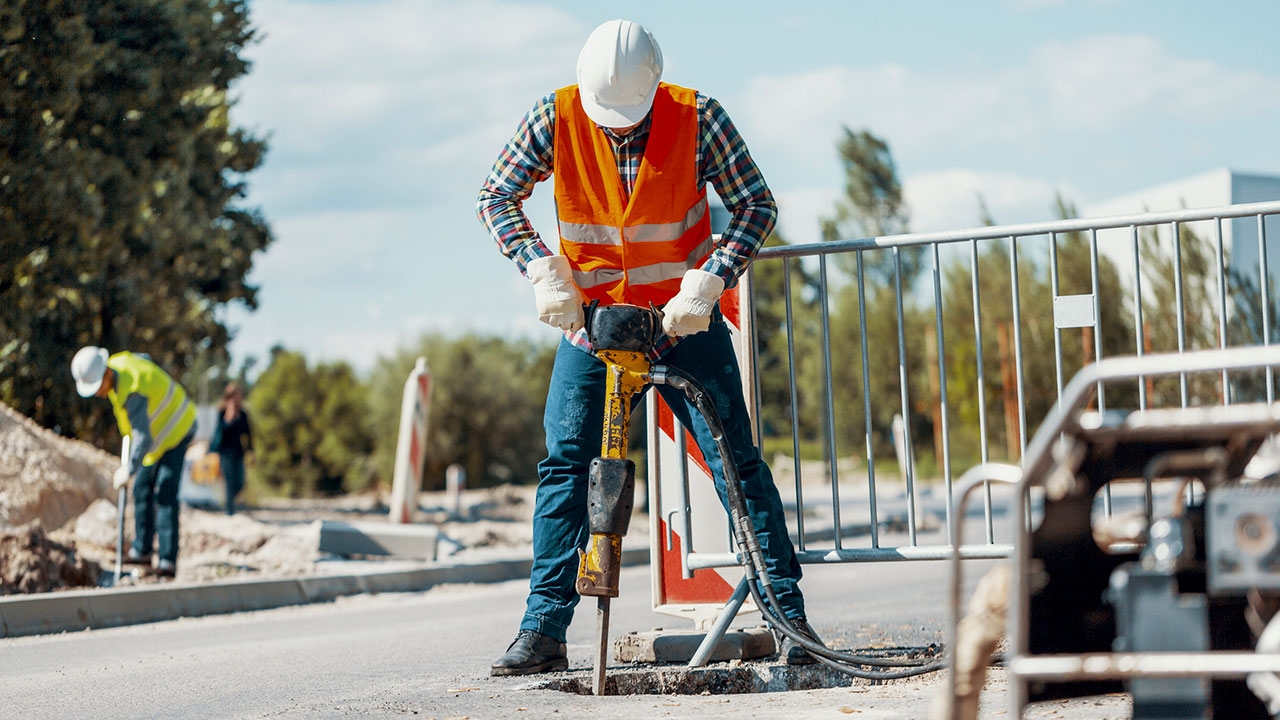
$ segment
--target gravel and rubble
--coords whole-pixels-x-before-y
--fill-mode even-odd
[[[42,592],[107,585],[114,570],[119,523],[115,493],[109,479],[120,460],[84,442],[65,438],[45,429],[0,403],[0,595]],[[333,498],[302,500],[272,499],[229,516],[219,510],[182,506],[177,582],[207,582],[236,577],[277,578],[303,576],[320,572],[319,534],[322,520],[385,522],[388,516],[386,501],[376,493]],[[534,487],[503,486],[464,492],[447,511],[445,493],[423,493],[414,522],[436,524],[442,534],[441,552],[453,556],[530,546]],[[133,502],[126,499],[124,525],[127,541],[133,536]]]

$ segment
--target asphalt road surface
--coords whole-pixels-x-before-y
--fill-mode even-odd
[[[923,719],[940,675],[875,685],[736,695],[635,695],[598,697],[531,688],[539,678],[489,678],[488,667],[514,637],[527,588],[525,580],[497,584],[444,586],[420,593],[355,596],[324,604],[66,634],[0,640],[0,716],[25,718],[224,717],[621,718],[673,717]],[[816,630],[837,647],[915,646],[944,640],[946,620],[946,565],[935,562],[808,566],[804,583],[810,618]],[[661,627],[688,629],[686,622],[652,613],[647,566],[623,570],[622,596],[613,602],[612,634]],[[1026,717],[1107,720],[1129,717],[1127,702],[1121,695],[1036,706]],[[569,636],[570,670],[588,682],[596,603],[582,602]],[[998,670],[985,695],[983,717],[1009,717]],[[967,577],[975,580],[989,563],[973,562]],[[758,614],[738,624],[756,625]]]

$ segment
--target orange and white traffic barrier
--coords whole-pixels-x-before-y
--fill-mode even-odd
[[[425,357],[419,357],[404,386],[399,433],[395,459],[389,518],[390,523],[410,523],[417,508],[417,498],[421,485],[428,426],[428,414],[431,396],[431,377]]]
[[[728,517],[714,487],[711,472],[691,433],[677,422],[670,408],[656,392],[650,392],[647,401],[649,433],[648,462],[651,573],[654,611],[692,620],[698,628],[708,628],[731,597],[743,574],[739,567],[689,570],[683,559],[696,548],[699,553],[726,553],[731,551],[731,535]],[[735,346],[748,408],[754,410],[754,369],[751,361],[749,276],[743,274],[738,284],[721,295],[720,306]]]

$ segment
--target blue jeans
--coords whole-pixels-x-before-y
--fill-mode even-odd
[[[193,436],[192,431],[178,445],[164,453],[155,464],[143,467],[135,474],[133,492],[135,516],[135,532],[132,548],[137,555],[144,557],[151,555],[153,540],[158,539],[160,559],[176,563],[179,544],[179,489],[185,453]]]
[[[235,498],[243,488],[245,478],[244,455],[240,453],[224,452],[219,452],[220,469],[225,481],[225,510],[227,515],[233,515],[235,511]]]
[[[585,548],[589,535],[586,523],[589,461],[600,455],[607,367],[602,361],[562,340],[556,355],[544,417],[548,455],[538,466],[539,478],[533,522],[533,561],[527,607],[519,629],[531,629],[563,642],[579,597],[574,587],[578,565],[578,549]],[[781,501],[770,471],[753,442],[751,424],[743,398],[741,376],[725,322],[715,320],[708,331],[685,338],[657,363],[682,369],[704,387],[718,411],[743,485],[747,504],[776,593],[788,618],[804,618],[803,599],[797,584],[802,574],[788,533]],[[655,387],[680,421],[691,429],[713,475],[722,504],[727,504],[721,458],[705,422],[680,391],[666,385]]]

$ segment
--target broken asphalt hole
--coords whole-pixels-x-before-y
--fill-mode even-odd
[[[794,690],[803,690],[851,686],[853,678],[820,665],[802,666],[772,665],[742,665],[733,667],[637,669],[609,670],[605,685],[607,695],[706,695],[760,693]],[[590,674],[579,677],[569,676],[549,680],[529,687],[582,695],[593,695]]]
[[[847,687],[857,684],[877,683],[882,681],[861,680],[819,664],[796,666],[773,662],[732,662],[691,669],[683,665],[639,664],[608,668],[605,683],[605,695],[709,695],[763,693]],[[538,683],[522,686],[520,690],[550,690],[579,695],[593,695],[591,670],[559,673]],[[937,646],[864,650],[857,654],[884,657],[907,657],[925,659],[940,656],[941,648]]]

